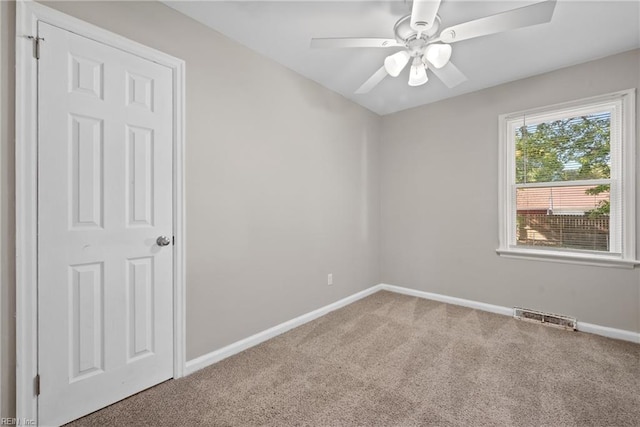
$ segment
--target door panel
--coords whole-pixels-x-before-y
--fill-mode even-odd
[[[71,351],[70,366],[70,381],[72,382],[80,380],[96,373],[103,372],[104,366],[103,362],[104,342],[103,308],[104,304],[103,293],[103,262],[89,264],[70,266],[69,294],[70,326],[70,347]]]
[[[71,131],[70,166],[73,174],[71,180],[72,228],[102,228],[104,196],[103,191],[104,187],[103,182],[103,120],[74,114],[69,114],[70,127]]]
[[[138,358],[153,354],[153,332],[154,328],[153,309],[153,296],[154,286],[152,278],[154,266],[154,257],[146,257],[127,261],[128,267],[127,286],[128,312],[127,310],[128,356],[128,361]]]
[[[171,69],[50,25],[39,22],[39,35],[45,39],[38,65],[38,134],[38,368],[41,379],[41,393],[37,402],[41,425],[58,425],[82,416],[172,377],[173,373],[173,246],[158,247],[155,239],[161,235],[172,236],[172,193],[173,87]]]
[[[127,126],[127,181],[131,184],[126,187],[128,195],[127,199],[128,227],[143,226],[153,226],[153,165],[151,161],[153,158],[153,130],[131,126]]]

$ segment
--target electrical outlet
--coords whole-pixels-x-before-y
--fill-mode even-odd
[[[328,274],[327,284],[329,285],[333,285],[333,274]]]

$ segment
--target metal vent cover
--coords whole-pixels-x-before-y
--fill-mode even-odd
[[[534,310],[516,307],[514,309],[514,317],[518,319],[523,320],[546,324],[568,330],[577,330],[577,319],[568,316],[546,313]]]

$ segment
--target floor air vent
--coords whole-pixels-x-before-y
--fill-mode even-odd
[[[533,310],[516,307],[514,309],[514,317],[518,318],[518,319],[542,323],[569,330],[577,330],[577,319],[565,316],[546,313]]]

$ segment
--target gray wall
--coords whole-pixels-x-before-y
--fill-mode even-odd
[[[159,3],[55,2],[49,6],[185,60],[187,69],[186,184],[187,250],[187,359],[192,359],[378,283],[379,184],[376,180],[379,130],[378,116]],[[1,1],[2,12],[2,199],[2,396],[2,417],[14,413],[14,307],[13,190],[13,52],[7,47],[13,45],[14,6]],[[334,273],[334,286],[327,286],[327,273]]]
[[[498,177],[498,115],[640,86],[640,51],[636,50],[488,89],[387,116],[382,117],[381,179],[381,282],[509,307],[520,306],[575,316],[580,321],[640,332],[640,270],[595,267],[503,258],[495,254],[498,243],[497,197]]]

